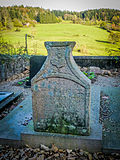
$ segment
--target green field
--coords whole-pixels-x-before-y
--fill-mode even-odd
[[[16,47],[21,46],[19,45],[25,46],[25,34],[31,35],[33,37],[28,37],[28,52],[29,54],[42,55],[47,55],[47,52],[44,46],[44,42],[47,41],[76,41],[76,46],[75,46],[73,51],[73,55],[78,56],[82,55],[83,56],[103,56],[108,55],[110,54],[109,50],[111,49],[113,55],[120,55],[120,46],[117,44],[113,44],[109,43],[108,38],[109,33],[105,30],[99,28],[95,26],[89,26],[78,24],[69,24],[62,23],[60,24],[37,24],[36,27],[23,28],[22,27],[20,32],[10,31],[2,31],[2,34],[5,40],[6,40],[12,44]]]

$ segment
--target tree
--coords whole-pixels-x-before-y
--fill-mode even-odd
[[[1,22],[0,23],[0,32],[3,28],[3,26]]]
[[[7,19],[6,26],[7,29],[12,29],[13,27],[13,23],[10,17]]]
[[[118,16],[113,16],[112,21],[115,25],[119,24],[120,20],[120,17]]]
[[[100,28],[105,29],[107,28],[107,23],[103,21],[100,25]]]
[[[56,19],[58,19],[58,22],[62,22],[62,20],[63,20],[61,16],[60,16]]]
[[[39,22],[40,22],[40,12],[39,12],[36,17],[36,21]]]
[[[12,19],[16,18],[15,11],[15,10],[11,8],[11,10],[9,12],[11,19]]]
[[[13,21],[14,26],[17,27],[22,27],[23,25],[21,21],[16,18],[14,18]]]

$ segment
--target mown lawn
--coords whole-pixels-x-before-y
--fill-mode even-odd
[[[22,27],[20,32],[10,31],[2,31],[2,34],[5,40],[9,41],[11,43],[16,47],[21,46],[19,45],[25,46],[25,34],[27,34],[31,36],[32,37],[28,37],[28,50],[29,54],[43,55],[47,55],[47,52],[44,46],[44,42],[47,41],[76,41],[76,46],[75,46],[73,51],[73,55],[77,56],[81,55],[92,56],[92,55],[97,56],[103,56],[108,55],[110,54],[109,50],[112,49],[112,53],[115,55],[120,55],[120,48],[119,44],[113,44],[109,43],[108,38],[109,33],[105,30],[99,28],[95,26],[89,26],[77,24],[67,24],[60,23],[62,24],[37,24],[36,27],[23,28]]]

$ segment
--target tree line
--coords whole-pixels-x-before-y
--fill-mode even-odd
[[[58,17],[60,16],[65,20],[71,20],[75,18],[73,17],[79,18],[83,20],[96,20],[101,21],[99,20],[105,21],[106,21],[106,20],[110,22],[113,21],[115,22],[113,23],[119,23],[120,21],[120,10],[110,9],[94,9],[92,10],[87,10],[79,12],[71,11],[67,11],[55,10],[51,11]]]
[[[94,25],[98,24],[101,25],[101,28],[105,29],[107,28],[115,30],[119,30],[120,26],[120,10],[110,9],[97,9],[82,11],[81,12],[69,11],[54,10],[50,11],[49,9],[45,9],[37,7],[24,7],[22,4],[21,6],[1,7],[0,8],[0,29],[2,30],[7,29],[11,29],[14,27],[21,27],[26,25],[27,26],[33,26],[38,22],[42,24],[47,23],[58,23],[62,21],[63,20],[69,20],[76,24],[76,23],[81,24]]]
[[[94,9],[92,10],[88,10],[79,12],[69,11],[53,10],[52,12],[58,17],[60,17],[65,20],[69,20],[76,24],[80,24],[93,25],[100,25],[101,28],[109,30],[116,30],[120,31],[120,10],[110,9]]]
[[[4,7],[0,7],[0,30],[11,29],[14,27],[32,26],[33,26],[38,22],[43,24],[44,23],[56,23],[60,22],[60,19],[57,17],[56,17],[54,13],[49,10],[46,10],[42,8],[36,7],[24,7],[23,5],[21,6]]]

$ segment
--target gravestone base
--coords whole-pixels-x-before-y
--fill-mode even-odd
[[[27,133],[28,132],[22,133],[22,142],[23,140],[24,144],[27,144],[32,147],[39,147],[41,143],[42,144],[45,144],[43,145],[50,146],[51,144],[55,144],[58,148],[67,149],[75,149],[80,148],[86,151],[93,152],[97,152],[102,150],[102,140],[100,139],[95,139],[91,137],[83,136],[68,135],[62,134],[51,133],[41,132],[36,132],[33,130],[31,130],[31,131]]]
[[[34,131],[33,122],[33,121],[27,126],[23,133],[21,133],[21,138],[23,143],[33,147],[39,147],[41,143],[42,144],[49,146],[54,143],[58,148],[62,148],[64,149],[66,148],[71,149],[80,148],[87,151],[92,152],[102,151],[102,126],[99,122],[99,118],[100,100],[100,87],[98,86],[92,86],[91,89],[91,94],[92,92],[91,99],[91,105],[90,124],[90,134],[89,136],[85,136],[69,135],[53,133],[42,132],[38,132]]]

